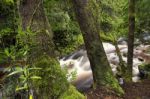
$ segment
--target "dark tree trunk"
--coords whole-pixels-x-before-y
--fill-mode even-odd
[[[77,19],[79,23],[81,29],[85,44],[88,56],[90,61],[91,67],[93,72],[94,84],[98,86],[98,85],[103,86],[110,88],[113,88],[115,91],[123,93],[121,92],[123,92],[117,81],[113,75],[112,71],[110,67],[104,50],[102,43],[100,39],[99,32],[99,25],[96,18],[98,18],[96,11],[98,11],[98,7],[95,0],[72,0],[74,7]]]
[[[126,75],[127,73],[127,79],[126,80],[128,81],[132,81],[132,72],[133,58],[133,54],[134,42],[134,38],[135,24],[135,0],[129,0],[129,25],[128,40],[128,53],[127,66],[127,70],[128,68]]]

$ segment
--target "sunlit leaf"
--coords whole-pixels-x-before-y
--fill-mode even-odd
[[[16,90],[17,91],[23,90],[28,88],[26,87],[28,86],[23,86],[25,87],[17,87]]]
[[[24,69],[21,67],[15,67],[15,70],[18,71],[22,71]]]
[[[27,70],[41,70],[43,68],[30,68]]]
[[[33,79],[43,79],[41,77],[37,76],[33,76],[29,78]]]
[[[17,71],[11,72],[11,73],[6,76],[9,77],[16,74],[23,72],[23,70],[19,71]]]
[[[6,49],[4,51],[7,56],[10,56],[10,54],[8,50],[8,48],[4,48]]]

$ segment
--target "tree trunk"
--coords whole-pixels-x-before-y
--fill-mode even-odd
[[[104,86],[108,88],[112,88],[116,91],[120,93],[124,93],[123,92],[117,81],[113,75],[112,71],[110,67],[104,50],[102,43],[100,39],[99,32],[99,25],[96,18],[98,18],[96,11],[98,11],[98,7],[95,0],[72,0],[74,6],[77,19],[81,29],[85,44],[87,52],[90,62],[93,73],[94,83],[94,85],[100,86]]]
[[[52,57],[54,56],[54,45],[52,39],[52,33],[51,28],[50,26],[43,7],[43,0],[25,0],[21,2],[20,3],[19,10],[22,23],[21,26],[22,24],[23,31],[25,31],[27,35],[29,31],[30,32],[31,32],[36,36],[33,38],[31,38],[33,42],[34,43],[35,43],[31,50],[31,54],[30,59],[32,60],[38,58],[38,56],[44,55],[48,55]]]
[[[124,77],[124,73],[126,72],[126,65],[122,58],[120,50],[117,44],[117,41],[115,39],[114,42],[113,41],[116,51],[116,53],[119,59],[119,66],[117,68],[118,72],[117,75],[121,77]]]
[[[129,26],[128,41],[128,53],[127,66],[127,70],[128,68],[126,75],[127,73],[127,79],[125,80],[129,81],[132,81],[132,72],[133,58],[133,54],[134,42],[134,38],[135,24],[135,0],[129,0]]]
[[[23,0],[19,5],[19,12],[21,20],[22,21],[21,26],[23,30],[24,34],[25,32],[27,36],[27,38],[25,38],[26,42],[30,49],[29,54],[27,61],[30,65],[35,64],[39,62],[43,59],[47,59],[48,62],[52,62],[50,63],[53,64],[52,61],[49,60],[52,59],[56,60],[57,64],[59,64],[55,57],[54,49],[54,45],[52,39],[52,33],[51,28],[48,21],[46,16],[45,13],[43,5],[43,0]],[[41,76],[43,81],[43,83],[41,80],[41,83],[45,84],[44,81],[48,83],[48,81],[50,82],[48,74],[48,72],[44,70],[47,70],[48,66],[42,67],[42,66],[39,68],[45,68],[42,70],[44,71],[45,75],[43,76]],[[40,93],[39,94],[37,86],[34,94],[34,98],[39,99],[42,97],[46,97],[48,96],[44,96],[43,93],[46,94],[50,92],[46,92]],[[47,90],[49,87],[45,85],[44,84],[43,90]],[[41,88],[41,85],[37,85],[39,88]],[[37,75],[41,74],[41,72],[40,71]],[[54,60],[53,62],[55,62]],[[34,85],[33,87],[35,87]],[[45,63],[46,65],[46,62]],[[56,63],[55,64],[56,66]]]

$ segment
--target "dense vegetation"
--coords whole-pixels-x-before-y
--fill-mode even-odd
[[[98,48],[98,46],[91,41],[90,40],[88,44],[85,39],[84,32],[87,33],[86,29],[82,29],[82,24],[90,24],[95,26],[88,26],[91,31],[97,31],[94,33],[101,36],[98,38],[97,42],[101,39],[102,41],[111,43],[115,45],[117,40],[121,37],[127,37],[128,31],[128,8],[129,2],[126,0],[88,0],[92,2],[87,9],[92,12],[85,13],[90,16],[82,18],[84,23],[80,22],[80,13],[76,12],[77,9],[80,10],[79,5],[75,5],[72,1],[74,0],[1,0],[0,3],[0,55],[1,81],[1,92],[3,92],[3,97],[7,99],[15,99],[19,96],[19,99],[79,99],[85,99],[85,96],[76,90],[67,80],[66,73],[67,75],[67,70],[65,69],[62,70],[59,65],[58,58],[68,54],[78,49],[86,43],[85,45],[87,49],[89,46],[89,52],[93,48]],[[137,39],[139,39],[138,43],[144,43],[149,44],[150,40],[143,39],[144,36],[150,34],[150,4],[150,0],[136,0],[135,3],[135,44]],[[116,79],[112,77],[112,73],[106,75],[100,74],[106,77],[109,76],[109,81],[104,81],[104,85],[109,86],[109,85],[123,93],[117,82],[115,82]],[[91,52],[91,60],[94,59],[93,65],[95,61],[94,58],[98,56],[92,57],[92,56],[96,50],[94,49],[92,54]],[[143,66],[141,68],[149,71],[148,68]],[[104,51],[103,47],[99,48],[101,52]],[[104,66],[108,65],[107,58]],[[96,42],[96,35],[95,38],[91,35]],[[28,2],[32,2],[30,6]],[[102,63],[98,63],[94,65],[98,65]],[[100,85],[102,83],[94,83]],[[29,12],[23,12],[27,10]],[[94,30],[95,27],[98,30]],[[90,46],[91,43],[94,46]],[[105,69],[108,71],[111,69]],[[102,79],[104,77],[98,77]],[[71,74],[74,76],[76,74]],[[93,76],[96,78],[96,75]],[[75,0],[79,2],[79,0]]]

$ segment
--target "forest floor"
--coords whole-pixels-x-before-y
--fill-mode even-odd
[[[150,79],[148,80],[144,80],[140,82],[134,83],[127,83],[123,85],[122,86],[123,90],[124,88],[125,93],[123,97],[118,97],[117,94],[116,96],[114,92],[109,92],[105,90],[105,92],[102,88],[98,88],[94,90],[92,89],[88,90],[85,94],[87,97],[87,99],[150,99]]]

